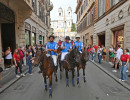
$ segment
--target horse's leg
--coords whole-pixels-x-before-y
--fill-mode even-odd
[[[84,84],[86,81],[85,70],[85,69],[84,65],[82,69],[83,69],[83,74]]]
[[[74,74],[74,68],[72,71],[72,83],[74,87],[75,85]]]
[[[60,72],[60,79],[62,79],[62,64],[60,63],[63,63],[59,60]]]
[[[80,70],[78,65],[77,70],[77,84],[79,84],[79,70]]]
[[[70,87],[69,86],[69,79],[68,74],[68,70],[64,70],[66,71],[66,86]]]
[[[44,79],[45,90],[47,91],[47,86],[46,75],[43,75]]]
[[[49,78],[49,96],[53,97],[52,96],[52,75],[50,75]]]

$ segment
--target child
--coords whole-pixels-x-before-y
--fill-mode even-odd
[[[28,51],[27,63],[29,67],[29,71],[28,72],[31,76],[32,74],[32,60],[35,59],[31,56],[31,52],[29,51]]]

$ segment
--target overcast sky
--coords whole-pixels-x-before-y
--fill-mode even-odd
[[[67,10],[67,9],[70,5],[72,7],[73,13],[73,21],[75,24],[76,20],[76,14],[74,13],[76,8],[76,4],[77,0],[51,0],[51,2],[52,2],[54,7],[52,11],[51,12],[51,18],[52,20],[56,19],[54,20],[58,19],[58,10],[61,6],[62,7],[64,11],[64,8],[66,12]]]

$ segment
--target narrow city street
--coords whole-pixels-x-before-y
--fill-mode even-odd
[[[114,80],[103,72],[96,66],[90,62],[87,62],[86,70],[87,82],[85,83],[83,82],[82,75],[82,71],[80,71],[80,84],[78,87],[77,83],[74,88],[71,84],[71,82],[69,87],[66,87],[65,82],[65,76],[63,72],[63,78],[61,81],[59,78],[59,72],[58,75],[58,79],[59,79],[57,83],[54,81],[54,76],[53,79],[53,94],[52,98],[49,98],[48,90],[47,93],[44,89],[44,84],[43,80],[42,75],[38,73],[39,69],[40,68],[34,68],[33,71],[33,75],[31,76],[27,74],[26,76],[22,78],[7,89],[2,93],[0,95],[0,100],[50,100],[48,99],[55,100],[129,100],[130,98],[130,91],[129,91]],[[69,77],[71,78],[71,73],[69,73]],[[76,75],[76,72],[75,73]]]

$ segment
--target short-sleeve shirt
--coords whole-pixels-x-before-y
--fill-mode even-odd
[[[121,55],[121,58],[120,58],[122,62],[127,62],[128,58],[129,60],[129,55],[127,54],[125,55]]]
[[[82,47],[83,47],[83,44],[80,40],[79,42],[77,41],[74,42],[75,46],[76,47],[80,47],[78,48],[80,52]]]
[[[64,52],[68,52],[69,49],[72,49],[71,43],[63,42],[61,46],[62,47],[66,47],[61,51]]]
[[[30,56],[29,54],[27,58],[27,63],[30,64],[32,64],[31,60],[32,58],[31,54]]]
[[[56,50],[57,48],[57,43],[55,42],[50,43],[52,42],[48,42],[46,45],[46,49],[51,49]],[[58,55],[54,52],[53,51],[49,52],[47,53],[53,55]]]
[[[16,62],[20,63],[20,56],[19,56],[15,53],[14,52],[13,58],[17,59],[16,60]]]

